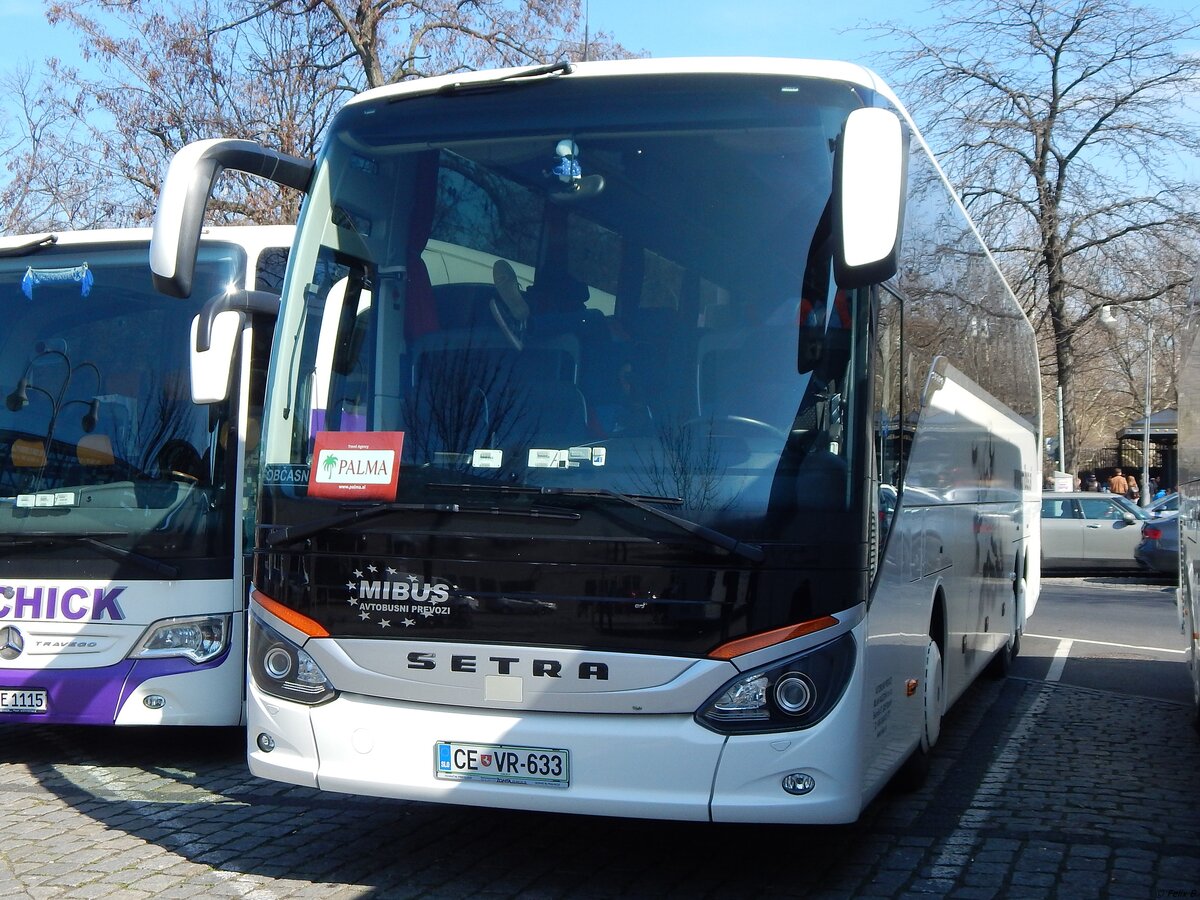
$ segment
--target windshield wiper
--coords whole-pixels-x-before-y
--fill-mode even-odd
[[[375,506],[356,508],[347,512],[302,524],[271,527],[265,538],[267,545],[274,546],[301,541],[329,529],[339,528],[377,517],[386,513],[407,511],[518,517],[523,518],[545,518],[575,520],[581,518],[578,513],[540,508],[532,508],[525,510],[506,510],[495,507],[464,506],[451,503],[382,503]]]
[[[544,493],[594,497],[604,497],[624,503],[663,520],[715,546],[753,562],[761,562],[765,555],[762,548],[754,544],[744,543],[731,536],[650,505],[650,502],[664,502],[664,498],[647,498],[640,495],[630,495],[603,488],[588,489],[572,488],[545,488]],[[671,498],[669,502],[683,503],[679,498]]]
[[[51,233],[45,233],[36,236],[18,245],[0,247],[0,257],[6,257],[21,256],[35,251],[39,251],[55,245],[58,241],[58,235]]]
[[[0,546],[12,547],[29,545],[34,546],[65,546],[83,543],[118,559],[131,562],[147,570],[172,580],[179,576],[179,568],[175,566],[134,551],[101,540],[92,535],[61,533],[20,533],[0,536]]]
[[[711,544],[753,562],[761,562],[765,555],[761,547],[740,541],[733,537],[690,520],[675,515],[650,504],[682,505],[682,498],[635,494],[628,494],[604,488],[577,488],[516,486],[512,485],[430,484],[430,488],[451,489],[463,491],[491,491],[505,493],[591,497],[602,497],[620,502],[663,520]]]
[[[527,83],[533,79],[548,75],[569,74],[573,71],[573,65],[568,61],[563,60],[555,63],[528,67],[502,76],[477,80],[459,81],[444,85],[436,90],[438,94],[453,94],[492,89],[507,84]]]

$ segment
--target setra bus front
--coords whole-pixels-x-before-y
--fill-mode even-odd
[[[780,61],[642,61],[489,73],[398,85],[362,95],[340,112],[309,181],[275,336],[265,416],[249,639],[248,760],[255,775],[336,791],[486,806],[694,820],[849,822],[920,741],[922,691],[881,709],[874,692],[925,677],[927,618],[909,634],[870,635],[866,602],[881,543],[872,437],[870,359],[873,285],[894,273],[905,155],[900,122],[870,74],[851,66]],[[162,201],[182,208],[199,158],[234,165],[247,151],[244,142],[209,142],[172,167]],[[867,764],[871,746],[884,746],[885,762]]]

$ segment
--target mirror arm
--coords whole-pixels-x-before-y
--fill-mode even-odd
[[[220,312],[229,311],[252,315],[266,315],[275,318],[278,314],[280,303],[280,296],[274,293],[242,289],[216,295],[205,303],[199,314],[199,324],[196,335],[196,352],[203,353],[208,351],[211,346],[213,324]]]

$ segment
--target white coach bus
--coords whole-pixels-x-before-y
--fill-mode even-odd
[[[1195,709],[1195,726],[1200,731],[1200,548],[1200,418],[1200,345],[1195,341],[1200,328],[1195,318],[1196,311],[1200,308],[1200,278],[1193,277],[1178,373],[1178,489],[1180,500],[1178,517],[1179,531],[1179,576],[1177,599],[1183,634],[1186,642]]]
[[[276,304],[293,230],[285,227],[212,228],[200,239],[188,300],[162,296],[153,287],[149,266],[150,229],[87,231],[0,238],[0,387],[6,400],[0,410],[0,723],[238,725],[244,721],[245,642],[244,513],[254,511],[245,487],[246,456],[254,453],[274,316],[269,295],[249,295],[246,289],[273,292]],[[189,387],[189,328],[206,300],[223,307],[249,296],[264,298],[264,316],[243,316],[232,392],[222,382],[220,402],[194,406]]]
[[[365,93],[341,110],[314,165],[241,141],[209,141],[184,148],[170,167],[156,218],[152,264],[165,290],[186,267],[212,179],[223,166],[256,172],[307,192],[285,283],[268,381],[249,637],[248,762],[256,775],[332,791],[531,810],[711,821],[850,822],[897,771],[920,775],[947,709],[988,665],[1005,670],[1039,591],[1040,392],[1033,330],[899,102],[871,71],[847,64],[783,59],[628,60],[495,71],[403,83]]]

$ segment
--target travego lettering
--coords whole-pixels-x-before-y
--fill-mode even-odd
[[[60,620],[78,621],[83,620],[98,621],[106,618],[112,621],[120,621],[126,618],[118,602],[119,595],[125,590],[124,586],[110,588],[60,587],[20,587],[0,592],[0,619],[25,620]]]

